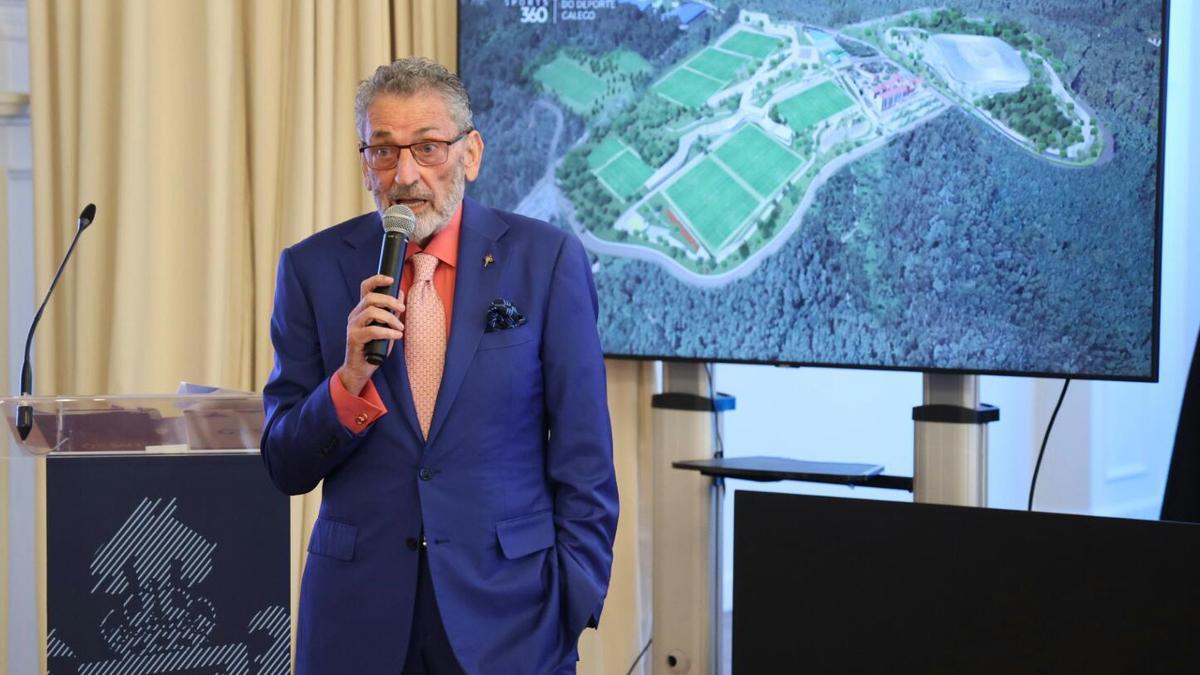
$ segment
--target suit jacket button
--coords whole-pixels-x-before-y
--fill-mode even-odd
[[[410,550],[415,551],[418,549],[418,543],[416,539],[412,537],[408,537],[405,542],[406,547]]]
[[[428,481],[432,479],[433,473],[429,468],[425,467],[420,467],[418,474],[419,479],[423,481]]]

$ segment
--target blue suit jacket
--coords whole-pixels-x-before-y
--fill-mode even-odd
[[[467,673],[535,674],[573,663],[579,633],[598,619],[609,582],[617,503],[603,360],[596,327],[597,302],[587,257],[576,237],[540,221],[488,209],[468,199],[464,202],[454,304],[443,377],[427,443],[422,441],[399,343],[372,379],[389,412],[361,434],[351,433],[338,422],[327,381],[344,360],[346,318],[359,299],[359,283],[376,272],[383,230],[377,213],[366,214],[316,234],[282,252],[271,329],[276,364],[264,391],[267,420],[260,446],[273,483],[289,494],[306,493],[324,479],[321,513],[313,528],[301,590],[296,673],[400,673],[408,649],[419,554],[409,546],[424,530],[436,596],[453,649]],[[486,309],[496,297],[510,301],[527,319],[525,326],[485,333]]]

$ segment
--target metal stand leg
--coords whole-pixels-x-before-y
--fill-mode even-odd
[[[979,403],[978,377],[973,375],[927,374],[923,378],[923,405],[913,409],[915,431],[914,446],[914,498],[916,502],[972,506],[987,506],[987,422],[999,420],[999,408]]]

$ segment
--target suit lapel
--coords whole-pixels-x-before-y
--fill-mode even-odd
[[[378,213],[371,213],[362,217],[360,223],[343,238],[345,245],[340,254],[339,263],[354,306],[359,300],[359,288],[362,280],[376,273],[378,264],[379,251],[382,241],[383,232]]]
[[[347,244],[339,257],[339,264],[350,295],[350,307],[356,306],[360,298],[360,286],[362,281],[378,272],[379,252],[384,232],[377,212],[365,218],[367,222],[350,232],[343,241]],[[420,430],[408,382],[403,352],[403,343],[399,341],[372,378],[383,400],[393,402],[388,410],[397,410],[416,435],[420,438]]]
[[[430,427],[429,444],[434,441],[448,414],[458,393],[484,330],[487,308],[497,294],[508,258],[505,243],[499,240],[508,227],[489,210],[470,199],[464,199],[464,208],[460,236],[451,327],[442,379]],[[485,266],[483,260],[489,254],[493,261]]]

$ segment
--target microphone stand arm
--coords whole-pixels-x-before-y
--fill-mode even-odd
[[[20,380],[20,396],[27,396],[32,394],[32,383],[31,350],[34,333],[46,306],[75,248],[84,228],[77,228],[71,243],[31,324],[25,344],[24,357]],[[27,403],[23,403],[18,406],[17,423],[18,431],[21,439],[25,440],[32,429],[33,419],[33,407]]]

